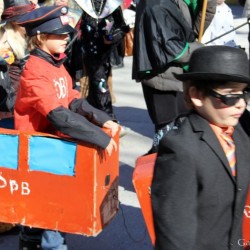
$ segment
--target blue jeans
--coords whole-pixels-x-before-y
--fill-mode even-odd
[[[48,230],[44,230],[42,234],[41,242],[41,246],[43,250],[61,250],[63,245],[64,245],[64,238],[65,234],[57,231]]]
[[[27,242],[32,242],[36,241],[37,242],[41,242],[41,248],[44,250],[59,250],[63,249],[65,233],[57,232],[59,231],[49,230],[45,230],[36,228],[22,227],[21,235],[21,239]]]

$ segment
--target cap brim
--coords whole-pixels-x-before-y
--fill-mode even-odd
[[[245,77],[238,75],[227,75],[223,74],[205,73],[191,73],[177,74],[173,73],[176,79],[181,81],[194,80],[198,81],[196,80],[215,81],[230,82],[234,82],[245,83],[250,84],[250,77]]]
[[[75,29],[69,25],[67,25],[63,26],[63,27],[56,30],[45,32],[48,34],[67,34],[76,32],[76,29]]]

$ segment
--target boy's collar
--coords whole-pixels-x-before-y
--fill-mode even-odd
[[[233,132],[234,132],[234,127],[230,126],[226,127],[220,127],[214,124],[210,123],[209,124],[212,128],[214,130],[218,131],[220,133],[226,133],[232,136]]]
[[[53,56],[44,51],[39,48],[37,48],[32,51],[31,52],[30,54],[38,57],[43,59],[48,62],[57,67],[59,67],[64,63],[67,58],[66,54],[62,53],[57,56]]]
[[[194,131],[201,132],[207,129],[207,126],[212,127],[212,126],[216,129],[222,132],[227,130],[227,129],[232,126],[226,127],[220,127],[214,124],[212,124],[206,119],[199,114],[196,110],[192,109],[193,110],[190,110],[189,118],[191,123],[194,130]],[[234,132],[235,127],[232,127]]]

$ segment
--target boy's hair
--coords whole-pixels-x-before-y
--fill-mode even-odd
[[[40,42],[36,34],[35,36],[34,36],[28,38],[28,50],[30,51],[36,48],[39,48],[41,44],[41,41]],[[39,37],[40,35],[40,40],[42,40],[42,41],[46,40],[48,35],[46,34],[40,34]]]
[[[193,104],[189,95],[189,90],[191,87],[195,87],[203,96],[204,97],[209,96],[209,94],[210,90],[218,88],[222,86],[225,86],[226,82],[222,81],[218,81],[194,80],[188,80],[183,83],[184,98],[189,108],[194,108]]]

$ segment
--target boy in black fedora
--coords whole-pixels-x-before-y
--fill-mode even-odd
[[[15,123],[15,129],[26,131],[36,131],[56,134],[63,137],[69,137],[93,144],[102,150],[106,151],[108,155],[111,155],[113,150],[117,150],[117,145],[113,138],[118,131],[119,125],[111,120],[111,117],[104,112],[94,108],[84,99],[80,97],[80,93],[72,88],[72,80],[63,64],[66,58],[65,51],[69,38],[69,34],[76,31],[69,24],[68,11],[68,7],[64,6],[46,6],[36,9],[17,20],[18,25],[25,27],[26,33],[29,37],[29,45],[31,49],[30,55],[25,65],[20,81],[14,113]],[[41,248],[44,250],[66,250],[67,247],[64,241],[64,236],[60,232],[49,230],[42,231],[36,230],[29,230],[25,228],[21,237],[21,244],[20,249],[24,250],[34,250],[40,248],[39,244],[41,239]],[[105,128],[110,129],[110,135],[104,132],[101,128]]]
[[[172,131],[161,140],[154,171],[151,193],[154,223],[156,238],[155,249],[160,250],[234,250],[243,249],[240,243],[242,236],[242,222],[244,206],[249,188],[250,172],[250,143],[249,138],[238,121],[246,108],[250,95],[247,89],[250,82],[248,61],[246,53],[242,50],[235,48],[223,46],[208,46],[196,50],[191,56],[188,73],[176,75],[177,79],[183,81],[185,98],[191,110],[177,131]]]

